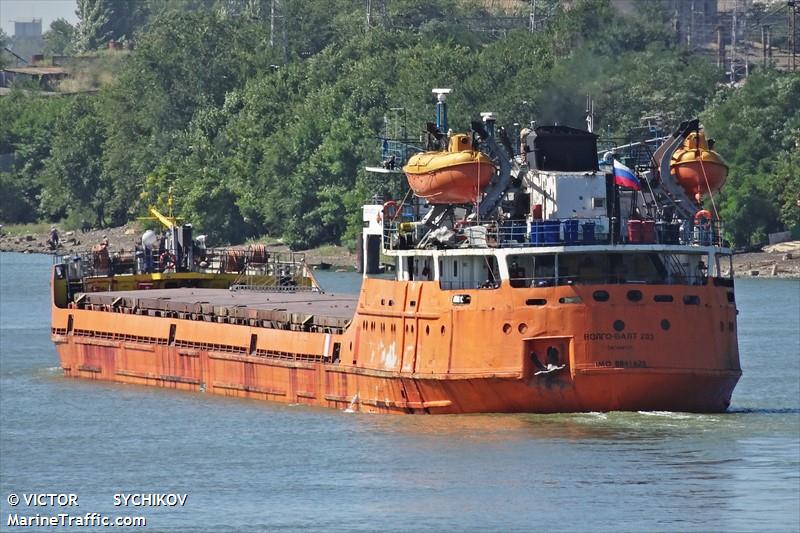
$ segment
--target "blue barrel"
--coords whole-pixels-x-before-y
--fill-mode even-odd
[[[595,232],[596,222],[584,222],[582,225],[582,240],[584,244],[595,244]]]
[[[546,220],[542,221],[543,233],[543,242],[548,245],[558,243],[560,240],[560,232],[561,222],[558,220]]]
[[[578,239],[579,221],[575,219],[569,219],[563,221],[563,228],[564,242],[569,245],[578,243]]]

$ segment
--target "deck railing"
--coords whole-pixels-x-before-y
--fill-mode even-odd
[[[192,272],[210,274],[228,274],[258,276],[270,276],[280,278],[293,277],[306,274],[305,258],[304,254],[291,252],[277,252],[269,250],[263,245],[253,245],[247,248],[219,248],[195,249],[191,255],[191,265],[186,255],[180,265],[173,254],[148,250],[110,251],[106,248],[97,248],[92,251],[54,257],[54,262],[66,264],[68,278],[73,280],[89,277],[105,277],[119,275],[179,272]]]
[[[478,223],[470,222],[457,223],[455,227],[435,238],[427,237],[427,244],[454,247],[489,248],[514,248],[560,246],[579,246],[611,243],[609,232],[597,219],[570,218],[558,220],[512,220],[501,222]],[[705,226],[689,219],[666,222],[662,221],[630,219],[624,222],[614,244],[647,245],[658,244],[696,246],[723,246],[722,225],[719,220]],[[428,230],[413,222],[386,221],[384,225],[383,243],[386,250],[398,250],[416,248],[423,239]]]

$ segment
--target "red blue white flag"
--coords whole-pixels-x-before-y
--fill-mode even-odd
[[[641,185],[638,179],[635,175],[632,170],[615,159],[613,162],[614,178],[614,183],[622,187],[639,191],[641,189]]]

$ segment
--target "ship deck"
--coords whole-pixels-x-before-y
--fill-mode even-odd
[[[354,315],[359,295],[296,291],[265,292],[257,291],[232,291],[225,289],[171,288],[89,293],[84,293],[75,299],[79,308],[172,317],[204,321],[225,322],[273,327],[289,327],[294,330],[299,326],[313,330],[324,328],[344,329]]]

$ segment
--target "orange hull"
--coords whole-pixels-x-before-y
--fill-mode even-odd
[[[460,164],[425,173],[411,173],[407,171],[406,175],[410,186],[416,195],[427,200],[432,204],[451,204],[474,203],[477,199],[480,190],[489,184],[494,173],[494,166],[489,162]]]
[[[581,286],[459,291],[472,296],[469,308],[453,307],[451,292],[440,290],[437,282],[409,282],[365,278],[356,312],[349,327],[341,334],[294,331],[245,325],[52,306],[52,337],[57,346],[65,375],[276,401],[364,411],[406,413],[551,412],[629,410],[725,411],[740,374],[736,336],[736,309],[725,294],[733,289],[714,286],[636,286],[644,295],[642,302],[652,302],[655,295],[672,294],[674,303],[655,305],[627,301],[625,285]],[[560,370],[547,374],[535,374],[551,352]],[[608,302],[593,302],[592,292],[602,287],[611,294]],[[683,295],[698,296],[704,305],[684,305]],[[532,307],[526,303],[529,298],[547,299],[548,305]],[[575,300],[576,295],[583,303],[557,303]]]

